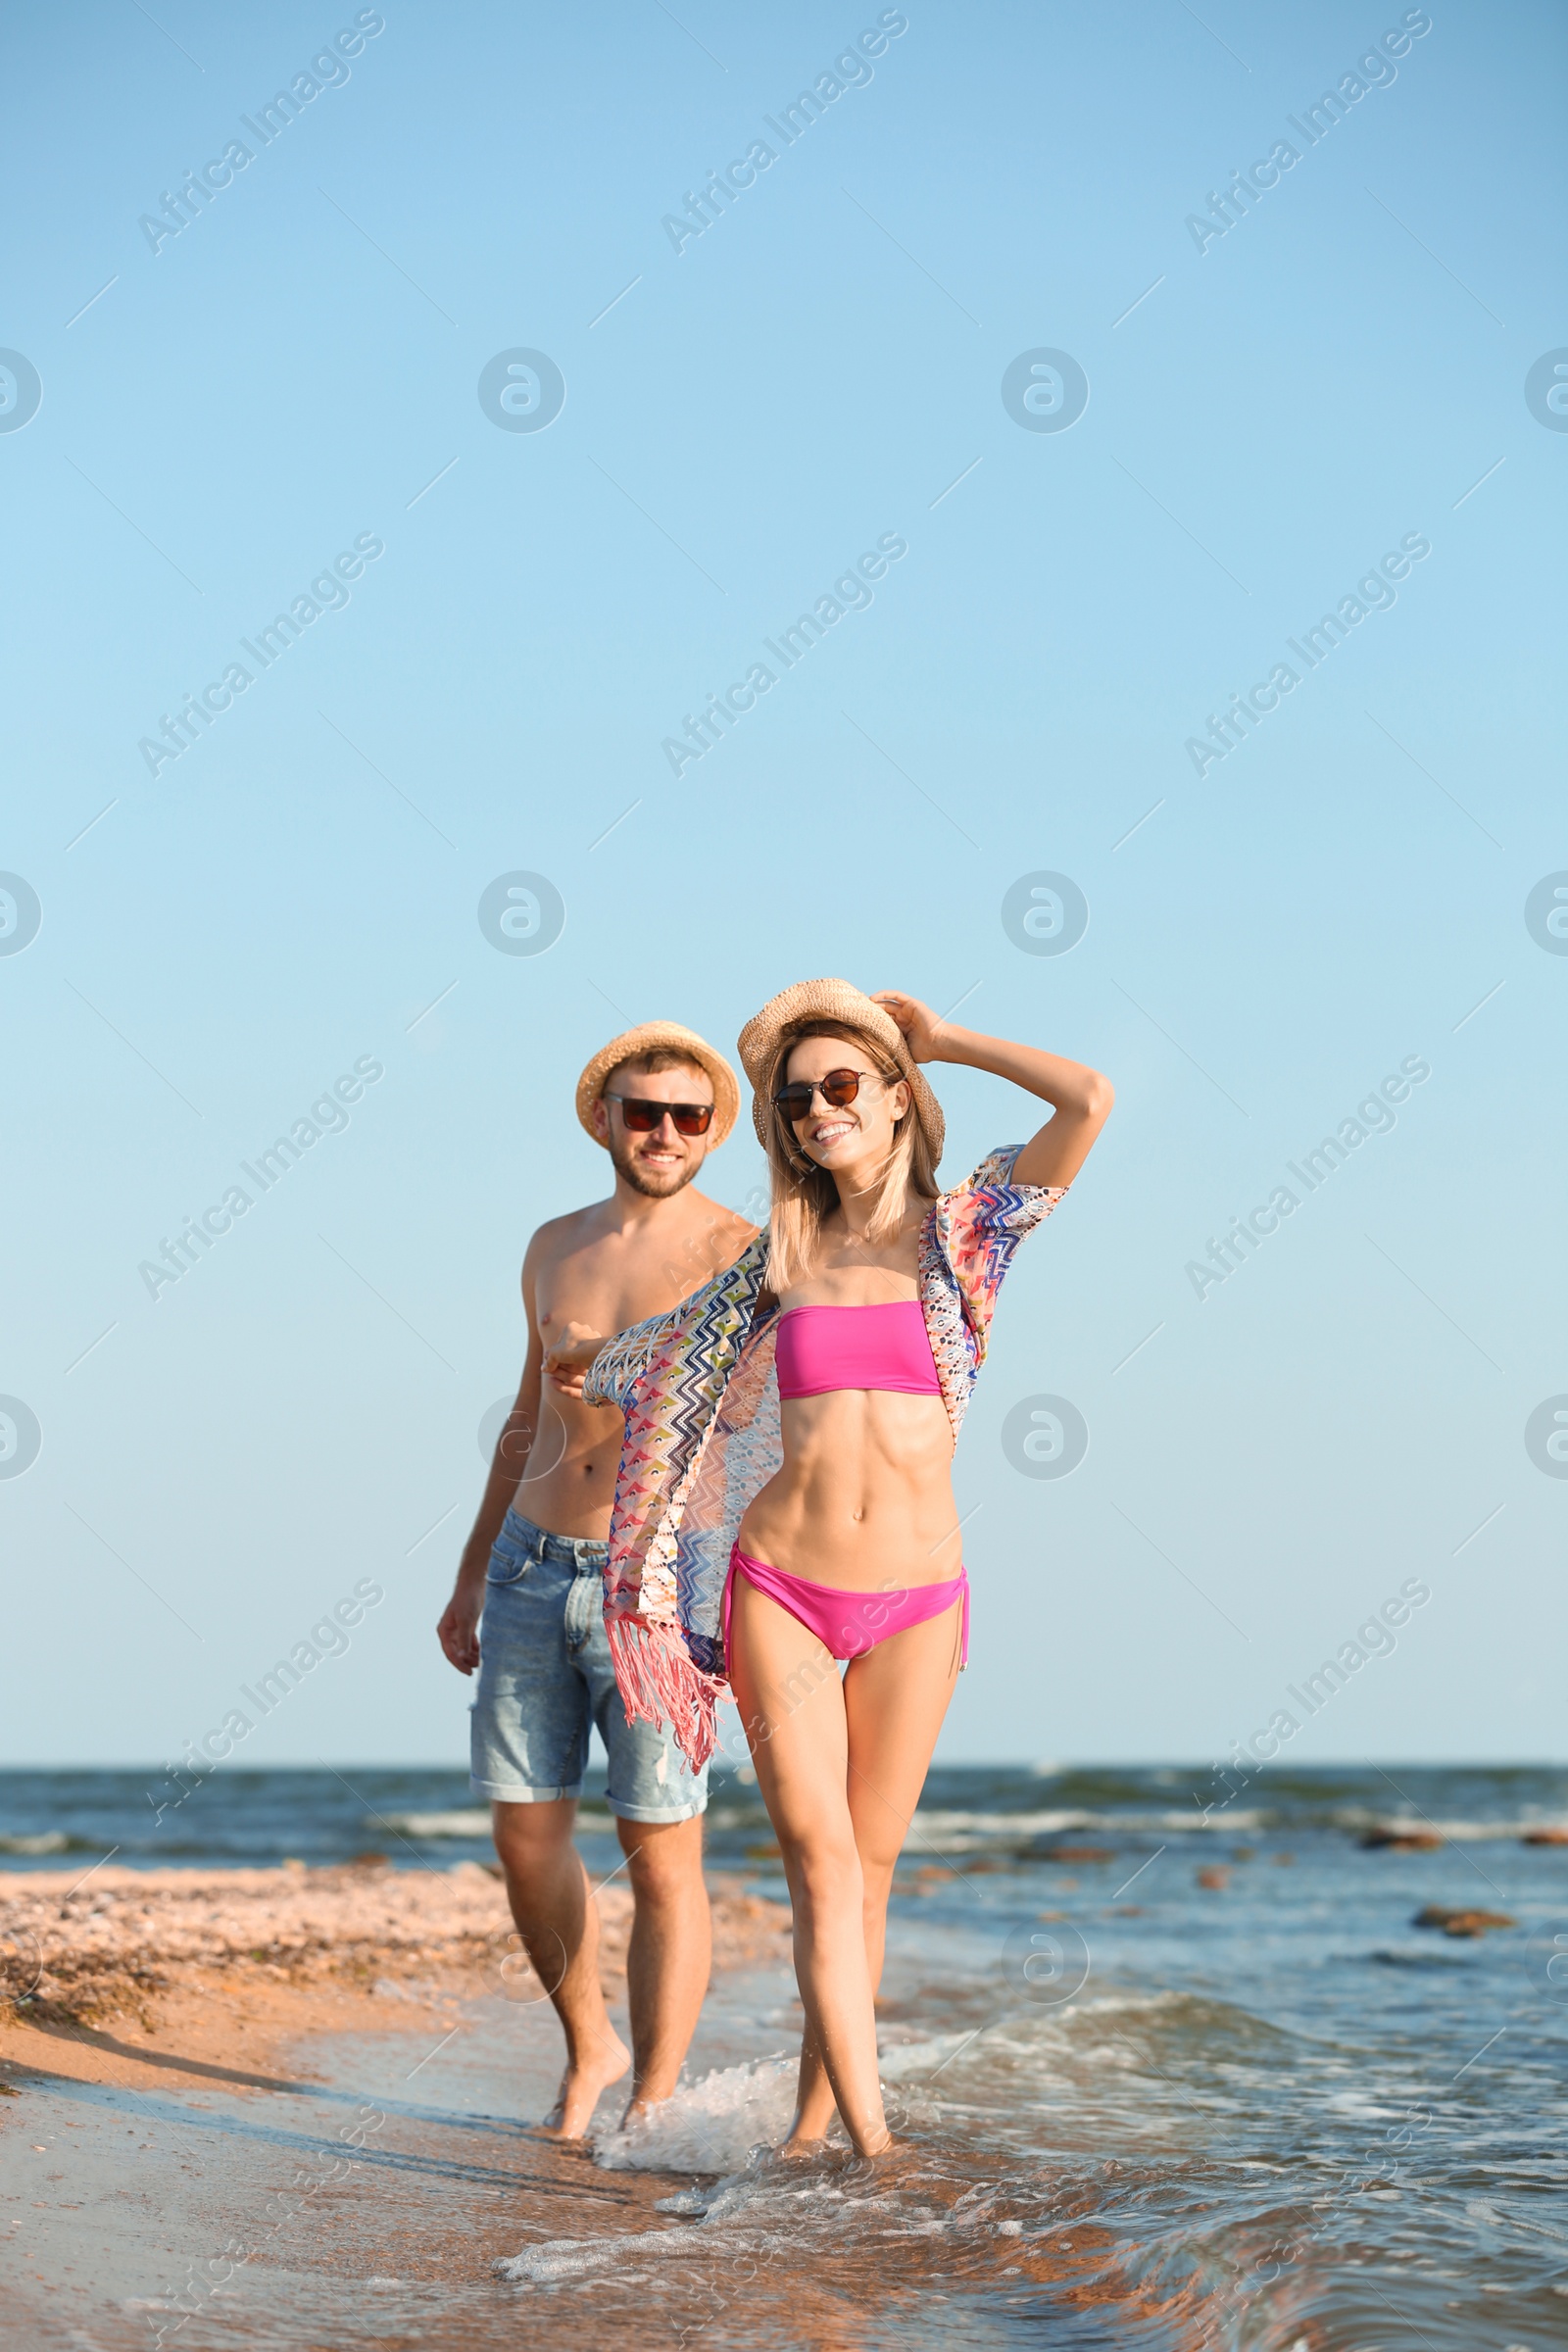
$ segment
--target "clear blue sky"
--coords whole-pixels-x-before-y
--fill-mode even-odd
[[[1564,1480],[1531,1461],[1526,1419],[1567,1384],[1560,1195],[1562,1014],[1568,963],[1526,930],[1526,895],[1568,860],[1559,778],[1563,435],[1526,407],[1526,371],[1568,338],[1561,271],[1563,20],[1547,6],[1446,5],[1315,144],[1289,123],[1408,17],[1399,6],[922,7],[792,144],[767,126],[885,12],[624,0],[596,12],[398,7],[268,145],[243,124],[370,11],[91,0],[7,28],[7,346],[38,371],[42,406],[0,443],[12,575],[1,865],[37,893],[42,927],[0,966],[7,1061],[7,1258],[0,1387],[37,1417],[42,1450],[0,1489],[8,1639],[4,1755],[33,1762],[172,1757],[365,1577],[387,1596],[244,1747],[246,1761],[464,1758],[468,1696],[431,1634],[483,1476],[475,1430],[520,1366],[516,1267],[532,1226],[602,1189],[605,1164],[571,1117],[580,1063],[627,1020],[680,1016],[723,1045],[777,987],[820,971],[897,987],[1104,1067],[1120,1106],[1078,1190],[1017,1262],[956,1472],[977,1602],[974,1655],[944,1739],[950,1760],[1223,1756],[1410,1577],[1433,1597],[1293,1743],[1299,1758],[1560,1754]],[[385,1073],[181,1279],[151,1298],[137,1269],[362,1058]],[[886,534],[908,552],[678,779],[662,745]],[[1185,1271],[1409,1056],[1432,1073],[1221,1285]],[[487,885],[518,869],[547,876],[566,912],[547,953],[498,954],[476,914]],[[1003,1450],[1007,1413],[1042,1394],[1075,1404],[1091,1444],[1068,1478],[1023,1477]],[[545,430],[499,430],[477,392],[487,363],[518,348],[549,356],[566,398]],[[1071,355],[1090,398],[1067,430],[1023,429],[1001,394],[1009,364],[1042,348]],[[1015,879],[1067,874],[1091,911],[1069,954],[1024,953],[1001,915]],[[1028,1118],[996,1081],[942,1071],[951,1178]],[[1287,649],[1409,537],[1431,549],[1311,669]],[[361,541],[383,548],[267,668],[241,648]],[[1187,742],[1282,662],[1301,680],[1201,777]],[[155,776],[137,744],[237,662],[253,681]],[[777,157],[680,251],[662,220],[761,140]],[[177,236],[139,223],[236,140],[254,153]],[[1284,140],[1300,153],[1220,236],[1187,220]],[[740,1135],[712,1164],[712,1190],[744,1203],[760,1157]]]

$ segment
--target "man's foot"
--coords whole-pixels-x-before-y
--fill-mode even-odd
[[[617,2036],[612,2034],[595,2039],[590,2049],[576,2065],[569,2065],[564,2073],[557,2102],[539,2128],[544,2135],[569,2141],[583,2137],[602,2090],[624,2075],[631,2063],[631,2055]]]
[[[635,2089],[627,2104],[621,2119],[620,2129],[624,2131],[646,2122],[665,2104],[672,2093],[664,2093],[655,2097]]]

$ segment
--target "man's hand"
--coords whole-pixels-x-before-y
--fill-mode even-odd
[[[478,1626],[484,1599],[484,1578],[471,1579],[460,1574],[454,1592],[437,1626],[438,1641],[449,1662],[464,1675],[471,1675],[479,1665],[480,1651]]]
[[[544,1355],[544,1370],[563,1395],[578,1397],[582,1395],[585,1376],[605,1343],[603,1334],[583,1324],[569,1321]]]

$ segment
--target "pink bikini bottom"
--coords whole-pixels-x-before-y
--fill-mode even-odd
[[[793,1575],[744,1554],[737,1544],[732,1549],[722,1603],[722,1630],[727,1654],[733,1584],[737,1571],[817,1637],[837,1660],[858,1657],[891,1636],[940,1615],[961,1597],[961,1667],[968,1665],[969,1587],[963,1567],[955,1579],[890,1592],[858,1592],[826,1587]]]

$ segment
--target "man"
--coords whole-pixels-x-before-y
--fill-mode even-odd
[[[564,2029],[568,2057],[558,2102],[544,2129],[565,2139],[584,2133],[601,2091],[634,2066],[627,2118],[671,2094],[707,1989],[711,1931],[701,1858],[707,1774],[692,1776],[670,1735],[625,1719],[602,1619],[601,1582],[622,1437],[621,1416],[541,1382],[545,1353],[570,1321],[609,1334],[670,1308],[737,1256],[756,1229],[695,1189],[692,1180],[734,1124],[740,1094],[731,1066],[696,1034],[672,1022],[649,1022],[614,1038],[583,1070],[575,1101],[580,1123],[609,1153],[615,1173],[612,1198],[544,1224],[530,1240],[520,1275],[528,1337],[523,1373],[437,1636],[448,1660],[466,1676],[480,1668],[471,1731],[471,1787],[491,1801],[494,1836],[516,1927]],[[609,1750],[608,1799],[627,1860],[636,1909],[628,1958],[631,2057],[610,2022],[598,1979],[598,1920],[572,1833],[593,1723]]]

